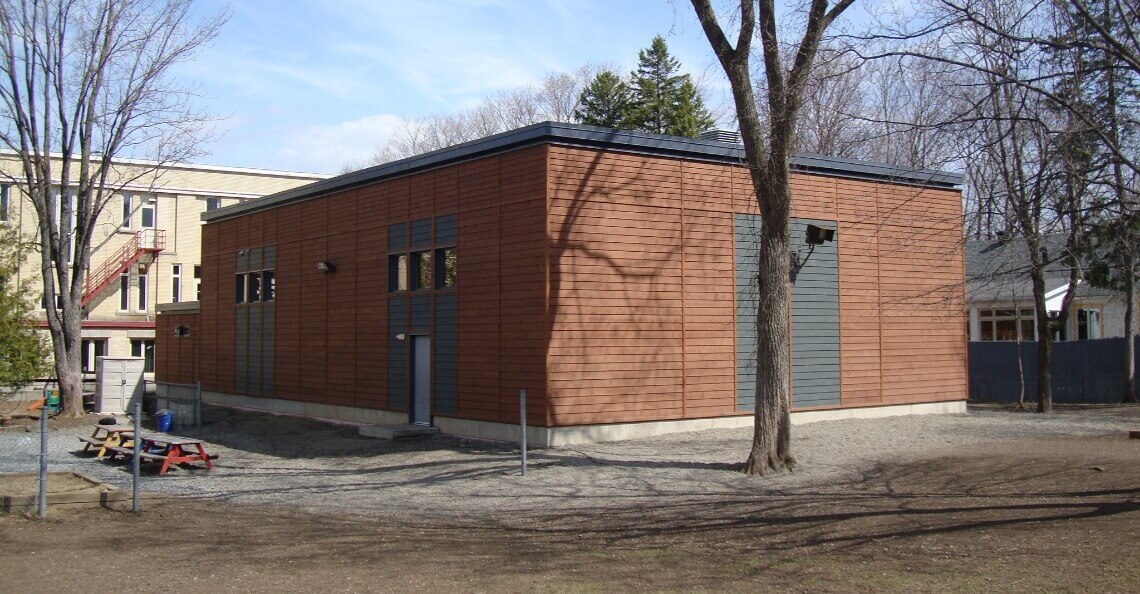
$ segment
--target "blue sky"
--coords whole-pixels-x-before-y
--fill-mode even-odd
[[[205,147],[209,154],[198,161],[220,165],[334,173],[347,164],[362,161],[383,143],[400,118],[435,113],[449,113],[475,105],[487,92],[536,82],[546,72],[572,69],[587,63],[612,63],[623,75],[635,66],[637,53],[657,34],[663,35],[684,69],[712,86],[714,102],[724,101],[722,75],[687,0],[527,0],[323,0],[238,0],[230,5],[231,18],[216,40],[176,72],[180,81],[197,87],[206,108],[220,118],[216,125],[219,139]],[[204,15],[224,9],[224,2],[202,0],[196,9]]]

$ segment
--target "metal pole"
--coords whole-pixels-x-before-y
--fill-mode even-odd
[[[140,499],[140,479],[141,445],[142,440],[141,431],[142,405],[141,402],[136,402],[134,406],[134,419],[132,477],[132,511],[137,512],[141,510]]]
[[[44,407],[39,410],[41,410],[40,421],[40,449],[39,472],[38,514],[41,519],[46,518],[47,481],[48,475],[48,443],[47,426],[48,408],[47,401],[48,397],[45,391]]]
[[[521,472],[522,476],[526,476],[527,462],[527,430],[526,407],[526,390],[520,390],[520,439],[521,461]]]

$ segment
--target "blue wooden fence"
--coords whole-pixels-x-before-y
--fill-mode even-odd
[[[1125,342],[1123,338],[1054,343],[1051,366],[1053,385],[1053,403],[1119,403],[1122,398],[1124,371],[1122,363]],[[969,342],[969,400],[1003,402],[1017,402],[1021,387],[1018,378],[1018,358],[1020,355],[1025,385],[1025,398],[1027,402],[1036,402],[1037,374],[1037,343],[989,342]],[[1137,354],[1140,355],[1140,338],[1137,337]],[[1140,369],[1139,355],[1136,368]],[[1136,393],[1140,397],[1140,384]]]

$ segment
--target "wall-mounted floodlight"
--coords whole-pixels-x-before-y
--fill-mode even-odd
[[[178,326],[174,328],[174,336],[179,337],[186,337],[190,335],[191,331],[190,327],[182,326]]]
[[[815,245],[819,245],[824,243],[834,241],[835,235],[835,230],[818,226],[810,223],[807,227],[806,238],[808,244]]]
[[[328,261],[320,261],[316,263],[316,268],[320,271],[324,273],[330,273],[334,272],[336,268],[335,265]]]
[[[405,333],[399,333],[395,336],[398,341],[405,341],[407,337]]]

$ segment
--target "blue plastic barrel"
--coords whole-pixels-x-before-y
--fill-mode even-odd
[[[157,431],[165,433],[170,431],[173,419],[173,412],[169,410],[163,409],[155,413],[156,427]]]

